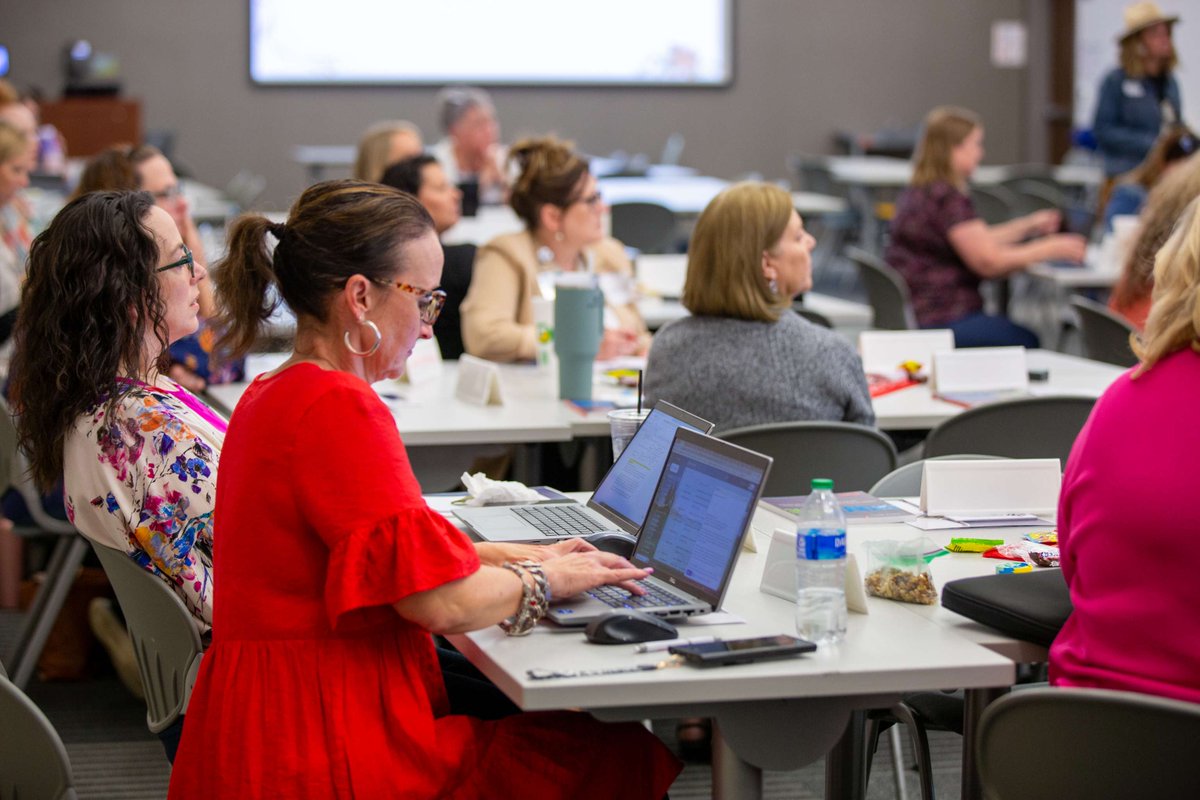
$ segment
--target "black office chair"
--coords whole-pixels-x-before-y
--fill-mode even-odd
[[[1195,765],[1196,743],[1200,735],[1200,704],[1135,693],[1102,689],[1048,688],[1018,691],[998,699],[987,708],[980,721],[978,749],[981,782],[984,795],[995,800],[1058,800],[1062,798],[1195,797],[1200,783]],[[1045,742],[1069,742],[1069,746],[1054,748],[1053,758],[1047,758]],[[1038,769],[1023,769],[1020,765],[1039,764]]]
[[[678,224],[675,213],[665,206],[654,203],[630,202],[613,204],[611,208],[611,227],[613,237],[621,241],[625,245],[636,248],[643,253],[664,253],[673,252],[677,237]]]
[[[845,256],[856,264],[874,313],[872,328],[887,330],[909,330],[917,327],[911,303],[911,297],[907,284],[902,276],[876,256],[858,247],[846,247]]]
[[[1019,216],[1018,210],[1020,203],[1019,198],[1006,188],[999,186],[972,186],[970,193],[972,202],[980,218],[990,225],[1003,223]]]
[[[719,438],[772,457],[774,461],[763,495],[768,497],[807,494],[812,478],[831,478],[836,491],[865,490],[896,467],[897,457],[895,446],[888,437],[876,429],[854,423],[805,421],[748,426],[718,433]]]
[[[1133,366],[1139,362],[1130,345],[1130,337],[1136,335],[1136,331],[1128,321],[1102,304],[1082,296],[1074,295],[1069,301],[1079,320],[1083,343],[1084,354],[1087,358],[1124,367]]]
[[[819,326],[829,329],[834,328],[833,324],[829,318],[819,312],[804,307],[799,303],[794,303],[792,309],[795,313],[807,320]]]
[[[973,453],[1014,458],[1058,458],[1065,464],[1075,440],[1091,412],[1095,402],[1094,398],[1069,396],[1028,397],[991,403],[972,408],[946,420],[931,430],[924,444],[925,458],[962,453]]]

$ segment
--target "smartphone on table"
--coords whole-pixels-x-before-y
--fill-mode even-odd
[[[673,646],[668,649],[671,654],[683,657],[687,663],[700,666],[736,664],[788,657],[814,651],[817,647],[813,642],[787,635],[776,635],[761,637],[718,641],[703,643]]]

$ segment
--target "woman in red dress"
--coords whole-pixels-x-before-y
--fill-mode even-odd
[[[440,306],[441,249],[429,216],[413,197],[377,184],[334,180],[306,190],[284,225],[249,216],[234,224],[228,257],[216,270],[231,346],[242,353],[269,309],[268,289],[273,283],[298,318],[294,352],[286,363],[249,386],[228,425],[216,511],[224,529],[213,567],[222,573],[222,596],[214,609],[214,635],[195,686],[171,783],[171,798],[262,797],[313,798],[386,797],[661,798],[680,768],[661,742],[636,724],[608,725],[576,712],[524,713],[493,721],[450,715],[430,633],[463,632],[501,623],[511,634],[526,631],[544,611],[547,596],[562,597],[606,583],[626,582],[646,576],[619,557],[582,547],[538,551],[544,560],[496,563],[511,552],[472,543],[423,501],[391,413],[370,386],[373,381],[398,377],[417,338],[429,338]],[[265,236],[269,232],[280,242],[269,256]]]

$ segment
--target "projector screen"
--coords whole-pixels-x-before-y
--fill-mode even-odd
[[[442,84],[455,83],[524,85],[723,86],[732,82],[732,0],[604,0],[597,2],[558,0],[250,0],[250,71],[253,82],[262,85]]]

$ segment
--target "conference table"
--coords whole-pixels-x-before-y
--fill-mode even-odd
[[[664,206],[681,216],[690,217],[698,216],[717,194],[732,185],[729,181],[715,177],[699,175],[664,177],[607,177],[598,179],[598,188],[608,205],[637,202],[653,203]],[[802,215],[818,215],[841,213],[847,209],[847,203],[843,198],[811,192],[791,192],[794,207]]]
[[[503,403],[496,405],[481,405],[455,398],[459,362],[445,361],[436,373],[414,385],[398,381],[382,381],[375,385],[394,417],[408,447],[455,445],[557,442],[610,435],[606,410],[585,411],[558,399],[556,375],[530,364],[496,364]],[[1030,350],[1027,354],[1029,370],[1046,370],[1049,379],[1031,384],[1031,395],[1062,394],[1097,397],[1126,370],[1120,367],[1052,351]],[[938,399],[927,384],[917,384],[872,399],[880,430],[929,429],[965,410],[961,405]],[[620,407],[631,407],[637,402],[634,388],[619,385],[603,374],[605,365],[599,365],[593,395],[597,401],[609,401]],[[222,412],[231,413],[248,384],[243,382],[210,386],[204,393]],[[286,354],[275,354],[254,361],[259,366],[247,368],[252,375],[286,359]],[[637,361],[624,361],[616,366],[634,365]]]
[[[921,606],[867,597],[867,614],[850,613],[846,641],[801,658],[709,669],[683,668],[534,680],[527,670],[604,670],[656,663],[662,654],[635,654],[631,646],[594,647],[577,634],[544,623],[526,639],[507,638],[497,627],[450,637],[452,642],[523,710],[584,709],[605,721],[704,716],[714,718],[713,796],[717,798],[761,798],[763,770],[793,770],[826,756],[826,798],[859,798],[863,796],[861,716],[865,710],[890,707],[906,693],[958,687],[968,690],[964,711],[963,798],[980,797],[974,742],[979,717],[988,702],[1014,683],[1016,662],[1045,661],[1045,649],[991,631],[939,606]],[[742,551],[724,603],[722,624],[705,625],[702,619],[680,625],[680,636],[712,635],[725,639],[794,632],[794,603],[758,590],[767,556],[770,534],[751,528],[757,552]],[[863,565],[866,541],[927,536],[942,546],[958,531],[921,531],[902,523],[880,525],[850,523],[847,538],[848,551]],[[930,567],[937,588],[952,579],[993,573],[996,562],[976,554],[952,553],[933,560]],[[969,533],[1014,541],[1037,527],[994,529]],[[759,510],[755,528],[772,529],[776,517]]]

